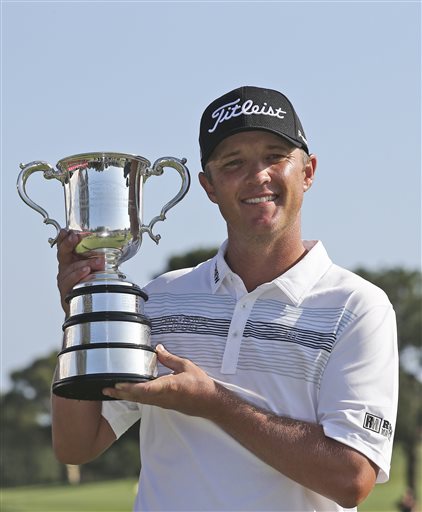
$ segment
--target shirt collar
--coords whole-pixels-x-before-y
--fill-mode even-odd
[[[327,271],[331,267],[332,263],[321,241],[305,241],[303,243],[308,252],[299,262],[273,281],[273,283],[283,291],[296,306],[300,304],[308,293]]]
[[[293,304],[297,306],[302,302],[306,295],[326,272],[331,267],[332,263],[321,241],[308,241],[304,240],[303,243],[308,252],[301,260],[288,270],[270,283],[265,284],[267,290],[269,285],[277,286],[289,299]],[[215,293],[229,274],[233,275],[232,271],[226,262],[225,257],[228,241],[226,240],[221,246],[218,252],[212,261],[210,269],[211,274],[210,279],[212,292]]]
[[[210,274],[212,291],[214,294],[223,282],[225,278],[229,273],[233,273],[227,263],[226,264],[225,255],[228,243],[228,240],[225,240],[214,257],[212,263],[210,267],[211,275]]]

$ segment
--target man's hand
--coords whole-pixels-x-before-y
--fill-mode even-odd
[[[104,269],[104,259],[100,257],[96,258],[85,258],[75,254],[74,251],[75,246],[79,243],[81,236],[73,232],[62,229],[59,234],[57,242],[58,251],[57,258],[59,263],[58,267],[57,282],[60,294],[62,307],[67,316],[69,312],[69,306],[65,299],[74,286],[81,281],[87,278],[94,271]]]
[[[201,369],[192,362],[169,353],[162,345],[158,345],[156,349],[160,363],[172,370],[172,374],[163,376],[148,382],[135,384],[127,383],[119,383],[113,388],[104,388],[103,394],[114,398],[142,403],[168,409],[172,409],[187,415],[209,418],[213,417],[212,408],[218,406],[218,385]]]

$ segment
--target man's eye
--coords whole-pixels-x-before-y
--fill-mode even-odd
[[[231,160],[225,163],[224,163],[223,167],[226,168],[234,168],[239,166],[242,164],[242,160],[240,159],[234,159],[236,160]]]
[[[272,154],[268,156],[268,160],[272,162],[278,162],[286,158],[286,155],[282,154]]]

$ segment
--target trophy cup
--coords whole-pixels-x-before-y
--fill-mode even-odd
[[[56,179],[63,184],[65,201],[66,227],[80,236],[74,252],[88,258],[102,256],[105,262],[104,269],[93,273],[88,280],[78,283],[66,298],[69,304],[70,312],[63,325],[63,343],[53,380],[52,391],[59,396],[82,400],[108,400],[102,393],[103,387],[112,387],[117,382],[143,382],[157,377],[156,351],[150,345],[151,322],[144,314],[144,305],[148,297],[140,287],[128,281],[119,268],[119,264],[135,255],[139,249],[144,231],[158,244],[161,236],[153,234],[152,229],[156,222],[165,220],[167,211],[177,204],[187,193],[191,181],[185,159],[166,157],[156,160],[153,165],[144,157],[127,154],[108,152],[97,152],[71,156],[60,160],[56,165],[57,171],[48,162],[36,161],[23,165],[17,181],[18,194],[25,203],[44,217],[44,223],[54,225],[57,230],[56,237],[48,239],[51,246],[55,245],[61,227],[57,221],[50,218],[47,212],[28,197],[25,186],[28,178],[35,172],[42,172],[45,179]],[[162,209],[160,214],[147,225],[142,223],[143,185],[150,176],[161,176],[165,168],[173,168],[179,173],[182,182],[179,192]]]

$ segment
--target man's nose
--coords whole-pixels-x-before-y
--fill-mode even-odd
[[[247,181],[251,183],[261,185],[272,180],[269,173],[270,168],[267,163],[257,160],[252,162],[248,165],[247,174]]]

